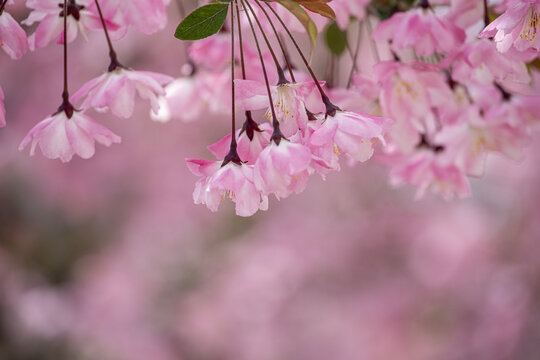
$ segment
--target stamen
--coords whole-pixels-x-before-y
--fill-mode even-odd
[[[530,7],[528,10],[523,26],[522,31],[520,34],[520,39],[530,42],[534,41],[539,30],[540,21],[540,17],[538,13],[534,7]]]

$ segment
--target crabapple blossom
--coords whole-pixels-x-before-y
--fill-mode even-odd
[[[71,97],[71,101],[76,103],[83,99],[82,106],[85,110],[91,107],[101,111],[105,111],[109,109],[113,115],[125,118],[129,118],[133,113],[136,95],[145,100],[149,100],[154,113],[158,112],[160,106],[158,100],[159,96],[166,95],[162,85],[172,81],[173,77],[157,73],[145,71],[137,71],[118,66],[113,70],[105,73],[89,81],[85,84]]]
[[[334,151],[337,155],[346,154],[357,161],[364,162],[371,158],[374,152],[373,146],[375,141],[379,141],[385,145],[384,134],[391,128],[392,120],[368,115],[338,110],[334,116],[328,116],[319,128],[310,136],[310,143],[314,146],[324,146],[331,145]]]
[[[531,59],[538,55],[540,48],[540,1],[536,0],[509,0],[505,12],[486,27],[479,36],[482,37],[493,37],[499,51],[503,53],[510,53],[522,59]]]
[[[270,142],[272,131],[271,125],[269,123],[265,123],[258,125],[253,121],[245,123],[243,130],[237,130],[237,149],[240,159],[247,164],[254,164],[260,154]],[[219,159],[224,159],[229,151],[229,145],[231,141],[231,134],[227,135],[217,142],[208,146],[208,149]]]
[[[63,110],[43,120],[33,127],[20,144],[19,150],[23,150],[27,145],[31,144],[30,155],[34,155],[37,144],[45,157],[52,159],[59,159],[63,162],[69,162],[75,154],[84,159],[89,159],[95,154],[95,142],[108,146],[114,143],[121,143],[121,138],[82,112],[78,111],[73,111],[70,118]]]
[[[316,85],[314,82],[305,82],[301,83],[285,83],[270,87],[274,101],[274,111],[280,124],[280,128],[286,138],[295,134],[299,129],[304,130],[307,124],[308,119],[304,103],[305,99],[315,89]],[[259,110],[267,107],[267,98],[265,84],[250,80],[235,80],[239,97],[239,106],[246,110]],[[272,112],[268,109],[265,116],[269,121],[272,117]]]
[[[7,11],[2,11],[0,14],[0,43],[3,50],[13,59],[20,59],[26,52],[28,48],[28,40],[25,32]]]
[[[59,44],[63,44],[63,16],[64,18],[63,2],[59,0],[28,0],[26,5],[33,10],[28,17],[22,23],[29,26],[37,22],[39,23],[34,33],[28,38],[30,50],[33,50],[47,46],[52,40]],[[67,0],[67,43],[73,42],[79,32],[85,37],[87,31],[103,29],[99,16],[96,12],[92,0]],[[111,14],[104,13],[107,28],[110,32],[123,31],[118,23],[113,21]]]
[[[374,31],[372,35],[373,39],[380,42],[385,41],[391,41],[391,48],[396,52],[406,48],[413,47],[417,55],[427,57],[436,53],[441,54],[445,54],[449,53],[464,42],[465,38],[465,34],[463,30],[459,28],[451,22],[439,16],[427,5],[427,1],[421,1],[418,8],[402,13],[397,13],[391,18],[380,23]]]
[[[202,86],[200,77],[181,77],[173,80],[164,87],[164,94],[158,97],[158,111],[152,109],[150,114],[152,119],[159,122],[167,122],[174,118],[186,122],[190,122],[196,120],[208,105],[204,100],[200,93]]]
[[[251,216],[259,210],[267,210],[268,205],[268,201],[267,197],[257,190],[253,182],[253,167],[245,164],[236,164],[232,162],[225,164],[221,161],[212,161],[192,159],[186,159],[187,166],[193,174],[202,178],[197,182],[193,195],[193,198],[196,204],[204,204],[212,211],[217,211],[222,200],[229,199],[235,203],[236,207],[236,214],[240,216]]]
[[[107,4],[111,9],[113,13],[116,12],[120,19],[118,21],[126,26],[132,26],[143,33],[149,35],[163,29],[167,23],[166,7],[170,2],[170,0],[107,0]]]
[[[409,156],[397,153],[388,155],[384,161],[390,166],[390,181],[395,186],[399,186],[405,183],[411,184],[418,188],[416,194],[416,198],[420,199],[426,194],[427,190],[431,190],[439,194],[446,199],[450,200],[456,197],[463,198],[470,195],[470,186],[466,176],[459,168],[439,152],[431,149],[425,149],[421,148]]]
[[[274,194],[278,199],[287,197],[293,193],[300,193],[305,189],[309,175],[307,170],[312,161],[312,154],[306,146],[283,139],[277,144],[273,141],[260,153],[254,166],[254,182],[257,188],[261,190],[263,194],[267,195]]]
[[[363,19],[366,15],[366,8],[370,1],[371,0],[333,0],[330,4],[334,11],[336,15],[336,21],[340,28],[345,29],[349,23],[351,17],[354,17],[358,19]]]

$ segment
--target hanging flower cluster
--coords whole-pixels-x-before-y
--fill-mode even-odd
[[[539,62],[540,44],[540,0],[395,0],[228,0],[206,3],[184,18],[174,36],[185,41],[186,59],[180,78],[144,71],[136,71],[121,63],[111,43],[122,38],[130,27],[149,35],[165,27],[167,0],[26,0],[31,12],[22,25],[38,24],[30,37],[5,9],[11,1],[3,0],[0,6],[0,41],[7,56],[19,60],[29,48],[33,51],[55,42],[64,48],[64,85],[62,101],[56,112],[37,124],[22,141],[20,150],[29,145],[31,155],[38,146],[46,157],[68,162],[75,154],[85,159],[94,156],[96,141],[108,147],[122,139],[86,114],[90,108],[122,118],[131,118],[137,97],[150,101],[150,118],[163,123],[175,118],[190,123],[205,114],[231,114],[231,132],[208,148],[216,160],[185,159],[189,168],[198,178],[192,198],[215,212],[223,199],[234,201],[237,215],[248,216],[268,208],[268,197],[284,198],[304,190],[311,175],[324,176],[342,166],[375,158],[389,168],[391,184],[398,185],[406,183],[416,186],[418,198],[430,189],[447,199],[470,196],[469,178],[482,176],[487,155],[497,152],[516,160],[531,140],[540,118]],[[103,31],[109,47],[109,68],[70,96],[68,85],[68,44],[92,31]],[[326,53],[315,47],[318,28],[325,27]],[[311,54],[302,50],[297,38],[305,34],[311,43]],[[0,87],[0,126],[5,126],[4,93]],[[328,59],[325,79],[319,78],[316,64]],[[241,113],[242,125],[236,126]],[[178,2],[183,14],[183,1]]]

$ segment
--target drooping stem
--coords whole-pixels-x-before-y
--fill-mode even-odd
[[[251,5],[248,1],[242,1],[242,2],[246,11],[246,16],[247,14],[246,4],[254,18],[270,52],[276,66],[278,74],[278,85],[281,84],[288,83],[287,79],[286,79],[282,69],[279,61],[266,35],[262,26],[253,9]]]
[[[235,98],[235,50],[234,42],[235,44],[234,8],[233,10],[231,6],[231,95],[232,104],[231,127],[231,139],[230,150],[223,160],[222,167],[231,162],[241,166],[242,163],[237,152],[236,130],[235,115],[236,111]]]
[[[95,0],[96,7],[97,7],[100,19],[106,38],[109,49],[109,54],[111,62],[108,69],[109,72],[113,71],[119,67],[123,68],[123,67],[119,62],[117,58],[117,55],[113,47],[108,31],[105,20],[104,19],[101,8],[99,4],[98,0]]]
[[[231,149],[234,145],[235,149],[237,144],[236,141],[236,134],[235,113],[236,111],[235,100],[235,45],[234,47],[235,41],[235,36],[234,15],[234,11],[231,7],[231,89],[232,95],[231,99],[232,105],[232,115],[231,120],[232,124],[231,135],[232,133],[231,142]]]
[[[245,80],[247,79],[245,64],[244,52],[243,43],[242,29],[240,19],[240,12],[239,8],[238,1],[235,1],[234,3],[236,10],[237,18],[237,22],[239,42],[240,55],[242,74],[242,79]],[[242,127],[240,134],[245,132],[251,142],[253,140],[255,131],[262,132],[262,131],[257,124],[253,119],[251,111],[247,110],[245,112],[246,119]]]
[[[362,22],[358,22],[358,27],[357,40],[354,54],[352,58],[353,65],[350,71],[347,85],[347,89],[351,88],[352,80],[355,71],[357,71],[357,61],[359,53],[362,35],[363,35],[362,28],[363,30]]]
[[[314,81],[321,96],[322,100],[326,107],[326,115],[334,116],[339,108],[330,102],[330,100],[322,88],[314,72],[294,37],[281,18],[269,3],[266,3],[267,6],[278,20],[287,33],[295,47],[302,59],[311,76]],[[259,0],[254,1],[259,2]]]
[[[63,63],[64,80],[62,96],[62,103],[58,109],[56,113],[64,112],[66,116],[70,119],[73,115],[74,109],[73,105],[69,102],[68,80],[67,59],[67,18],[68,14],[67,7],[67,0],[64,0],[63,15],[64,19],[63,20],[64,33],[63,34],[63,57],[64,65]]]
[[[2,15],[5,7],[8,1],[9,0],[5,0],[1,3],[0,8],[0,15]]]
[[[487,0],[483,0],[484,10],[484,23],[486,27],[490,24],[491,21],[490,20],[489,11],[488,2]]]
[[[273,100],[267,73],[266,68],[260,47],[257,35],[254,28],[251,18],[248,12],[246,10],[246,16],[252,32],[261,64],[265,81],[269,103],[271,113],[273,118],[272,123],[274,131],[272,135],[271,140],[275,142],[278,146],[282,138],[284,138],[280,130],[279,123],[275,112]],[[245,0],[241,0],[243,5],[245,4]]]
[[[284,57],[286,62],[287,67],[289,71],[289,73],[293,82],[296,82],[293,71],[290,61],[288,52],[287,51],[284,46],[283,42],[272,21],[268,13],[260,3],[261,2],[255,2],[262,11],[268,20],[268,21],[271,26]]]

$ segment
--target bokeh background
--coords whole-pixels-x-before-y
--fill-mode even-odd
[[[224,202],[218,214],[193,204],[191,196],[195,179],[185,166],[184,157],[210,158],[205,146],[221,138],[228,130],[228,118],[207,114],[191,124],[175,121],[165,124],[150,121],[148,104],[140,101],[133,119],[115,120],[107,114],[92,114],[124,139],[122,144],[107,148],[98,145],[96,156],[87,161],[76,158],[66,165],[16,150],[20,141],[33,125],[56,110],[61,101],[62,48],[52,45],[15,61],[1,55],[0,80],[6,96],[8,126],[0,131],[0,359],[5,360],[99,360],[329,360],[398,360],[536,360],[540,358],[540,167],[540,142],[531,143],[521,164],[497,156],[489,159],[485,178],[473,180],[473,198],[448,203],[433,195],[414,202],[414,188],[390,188],[385,168],[375,160],[331,174],[325,181],[313,176],[306,191],[279,202],[272,198],[269,210],[246,219],[235,217],[232,204]],[[172,36],[179,17],[173,6],[167,29],[150,37],[131,32],[116,45],[121,61],[136,69],[158,71],[179,77],[184,62],[182,44]],[[73,92],[108,66],[107,49],[102,33],[79,39],[70,46],[70,86]],[[13,13],[20,19],[26,14],[22,4]]]

